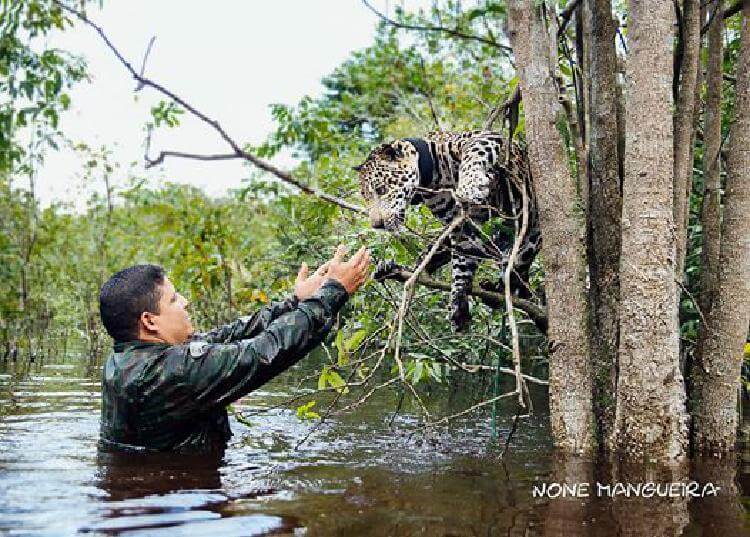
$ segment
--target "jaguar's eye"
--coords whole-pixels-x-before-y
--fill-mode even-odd
[[[378,186],[374,188],[375,191],[378,196],[383,196],[381,195],[385,194],[386,190],[385,186],[381,185]]]

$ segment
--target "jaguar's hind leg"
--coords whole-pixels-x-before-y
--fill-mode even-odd
[[[468,294],[471,289],[474,276],[478,266],[478,261],[469,256],[454,252],[452,259],[452,279],[451,286],[450,307],[451,313],[450,317],[452,326],[455,331],[461,331],[467,327],[471,319],[469,309]]]

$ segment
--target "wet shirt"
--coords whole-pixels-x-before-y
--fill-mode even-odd
[[[330,279],[310,298],[300,301],[293,298],[261,308],[258,312],[206,333],[196,334],[186,344],[174,345],[137,341],[115,343],[114,351],[103,366],[101,428],[100,441],[101,447],[163,451],[213,451],[223,449],[231,435],[226,406],[255,389],[296,363],[322,341],[332,326],[336,314],[347,300],[347,292],[339,282]]]

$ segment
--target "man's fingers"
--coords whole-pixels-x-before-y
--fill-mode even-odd
[[[342,262],[344,257],[346,254],[348,249],[347,248],[344,244],[339,244],[336,249],[334,255],[333,259],[330,261]]]
[[[358,270],[364,270],[369,265],[370,259],[369,251],[363,247],[357,254],[357,258],[352,260],[355,261],[355,265]]]
[[[364,246],[356,252],[350,258],[346,263],[349,266],[355,268],[360,264],[363,257],[365,250]]]
[[[321,276],[325,274],[328,270],[329,267],[331,263],[332,262],[328,261],[319,266],[317,270],[315,271],[314,276]]]
[[[303,262],[301,265],[297,275],[297,281],[303,281],[308,278],[307,277],[309,270],[307,264]]]

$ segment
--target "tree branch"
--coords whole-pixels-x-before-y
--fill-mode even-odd
[[[531,301],[515,297],[513,301],[515,307],[525,312],[541,331],[546,332],[547,326],[547,313],[545,308],[538,305]],[[468,294],[476,297],[489,307],[495,309],[503,308],[506,300],[502,294],[485,290],[475,284]],[[444,291],[450,291],[451,284],[433,278],[424,274],[420,274],[417,279],[416,282],[423,286]],[[413,272],[398,267],[383,278],[390,279],[402,282],[407,282],[413,276]]]
[[[397,28],[410,30],[439,32],[463,39],[476,41],[494,47],[507,53],[513,52],[510,47],[487,38],[471,34],[464,33],[457,29],[453,29],[441,26],[424,26],[405,24],[391,19],[377,10],[366,0],[362,0],[363,4],[378,17],[385,22]]]
[[[150,87],[168,97],[196,117],[213,128],[230,147],[234,155],[275,176],[281,180],[294,186],[306,194],[314,196],[354,212],[365,214],[365,209],[347,201],[319,190],[299,181],[290,174],[255,156],[242,149],[238,143],[228,135],[217,120],[212,119],[173,92],[156,82],[138,73],[106,36],[102,28],[89,19],[86,15],[67,6],[59,0],[51,0],[62,9],[78,18],[85,24],[95,30],[107,46],[138,83],[139,87]],[[160,155],[160,159],[170,156],[179,156],[185,158],[192,158],[178,152],[165,151]],[[222,161],[229,157],[223,156]],[[204,160],[218,160],[216,159],[200,159]]]
[[[521,100],[520,85],[517,84],[514,89],[511,95],[501,104],[492,109],[483,126],[483,130],[491,130],[493,125],[502,111],[506,117],[510,115],[508,112],[514,107],[517,107]],[[513,131],[514,130],[513,124],[509,128]],[[512,137],[513,133],[511,131],[510,136]]]
[[[580,0],[571,0],[566,6],[563,10],[560,15],[560,20],[558,29],[557,34],[559,38],[565,30],[573,14],[577,8],[580,3]]]
[[[746,0],[740,0],[722,12],[722,20],[725,20],[730,17],[735,15],[741,11]],[[705,34],[708,30],[713,19],[716,15],[721,6],[717,1],[717,6],[712,12],[708,22],[701,28],[701,35]]]

